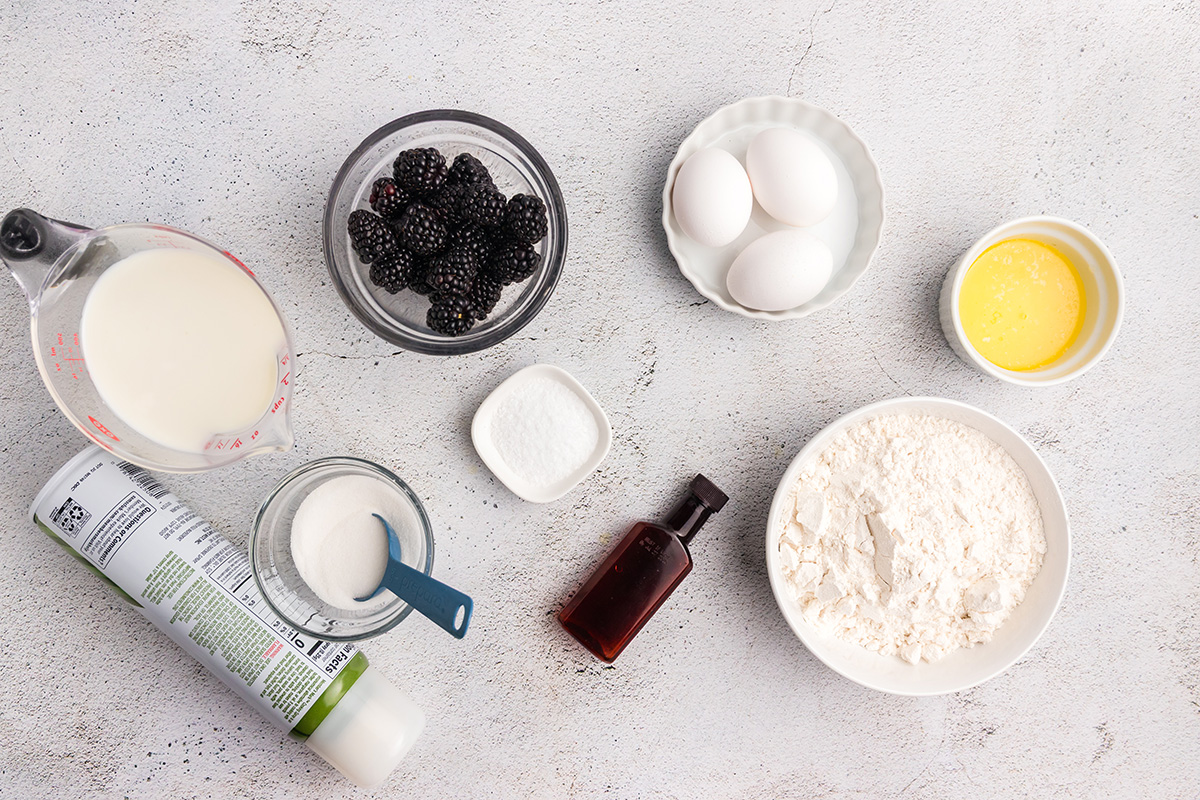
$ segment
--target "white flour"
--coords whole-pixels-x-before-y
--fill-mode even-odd
[[[788,498],[779,543],[781,562],[791,592],[811,624],[846,641],[912,662],[937,660],[953,649],[987,641],[1017,607],[1040,569],[1046,547],[1040,510],[1024,473],[1000,446],[974,428],[949,420],[918,415],[888,415],[869,420],[841,433],[801,471]]]

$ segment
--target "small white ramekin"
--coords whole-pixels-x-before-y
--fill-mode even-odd
[[[1101,359],[1114,341],[1122,321],[1124,304],[1123,281],[1112,254],[1097,237],[1081,225],[1065,219],[1048,216],[1036,216],[1018,219],[998,226],[977,241],[947,273],[940,296],[939,311],[942,328],[951,347],[964,361],[986,374],[1014,384],[1026,386],[1048,386],[1062,383],[1083,374]],[[1053,246],[1069,259],[1078,271],[1084,285],[1086,308],[1083,327],[1077,339],[1063,356],[1045,367],[1027,371],[1015,371],[1002,368],[984,358],[969,341],[961,322],[959,304],[962,284],[968,269],[985,250],[1003,240],[1026,237]]]

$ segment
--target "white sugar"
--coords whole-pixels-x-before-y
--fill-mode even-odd
[[[319,598],[332,606],[347,610],[368,609],[372,603],[355,600],[373,593],[382,579],[388,561],[388,539],[383,525],[371,515],[378,513],[392,525],[401,546],[402,560],[415,568],[424,552],[421,543],[423,528],[415,508],[395,487],[369,475],[342,475],[323,483],[304,498],[292,521],[290,543],[292,558],[301,577]]]
[[[536,378],[521,385],[499,404],[491,424],[491,437],[499,455],[520,479],[540,487],[552,485],[568,477],[585,463],[595,450],[599,440],[599,429],[592,411],[574,391],[558,381],[547,378]]]

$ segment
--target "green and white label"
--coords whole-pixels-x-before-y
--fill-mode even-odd
[[[332,707],[366,665],[354,646],[324,641],[300,633],[272,612],[254,582],[246,552],[230,543],[148,474],[95,446],[76,456],[56,474],[33,502],[33,521],[122,592],[159,628],[284,730],[306,736],[320,722],[308,713],[344,670],[336,698],[324,698],[324,705]]]

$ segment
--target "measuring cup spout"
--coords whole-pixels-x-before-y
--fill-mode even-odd
[[[258,455],[289,450],[294,445],[294,435],[291,420],[291,396],[282,396],[258,424],[248,448],[243,451],[243,457]]]
[[[260,443],[254,453],[281,452],[290,449],[295,441],[289,413],[284,411],[273,427],[264,434]]]
[[[84,227],[51,219],[26,208],[20,208],[9,212],[0,223],[0,257],[8,267],[29,301],[31,308],[36,307],[43,283],[56,262],[64,252],[87,235],[90,230]]]

